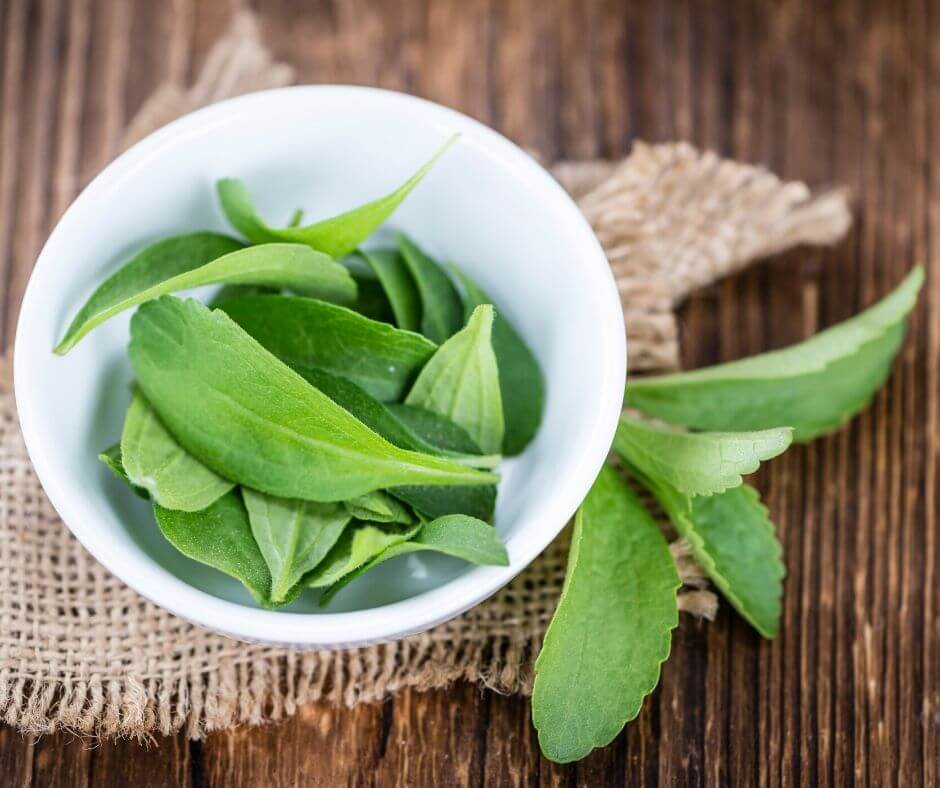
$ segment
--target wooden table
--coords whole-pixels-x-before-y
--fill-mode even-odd
[[[579,765],[561,768],[539,758],[525,700],[459,685],[445,691],[402,693],[383,705],[341,710],[314,704],[283,725],[214,734],[201,743],[173,737],[144,748],[128,741],[96,745],[63,734],[37,739],[0,728],[0,783],[4,785],[205,785],[702,784],[937,784],[940,780],[940,588],[937,557],[937,439],[940,426],[940,287],[931,280],[895,375],[868,412],[834,437],[791,451],[758,479],[784,540],[789,570],[781,635],[766,644],[725,607],[710,626],[683,619],[659,689],[623,736]],[[772,261],[697,296],[682,311],[684,357],[688,366],[728,359],[795,341],[856,311],[887,291],[916,260],[940,260],[940,4],[922,2],[749,3],[451,0],[297,2],[255,1],[266,41],[307,82],[352,82],[405,90],[457,107],[549,158],[623,156],[633,140],[687,140],[815,184],[848,184],[858,219],[848,239],[833,251],[800,251]],[[192,74],[233,13],[235,1],[0,0],[0,305],[0,345],[10,347],[20,299],[39,245],[75,193],[116,153],[123,125],[160,82]]]

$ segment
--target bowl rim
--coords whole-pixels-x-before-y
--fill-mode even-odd
[[[460,112],[416,96],[377,88],[347,85],[299,85],[246,94],[191,112],[150,134],[113,160],[86,186],[60,218],[40,252],[24,293],[14,344],[14,391],[24,443],[37,475],[53,507],[76,538],[105,568],[147,600],[194,624],[245,641],[319,648],[341,648],[390,641],[422,632],[451,619],[490,597],[520,573],[554,540],[578,508],[607,457],[621,409],[627,364],[624,323],[618,290],[605,255],[588,222],[563,187],[528,154],[498,132]],[[552,495],[558,522],[542,528],[529,528],[513,537],[508,567],[476,566],[439,586],[390,604],[348,612],[312,614],[254,608],[216,597],[181,580],[140,550],[97,538],[93,512],[80,496],[70,496],[62,486],[50,452],[39,436],[40,413],[28,397],[35,362],[25,348],[32,316],[41,308],[36,275],[56,264],[50,252],[71,232],[77,210],[120,183],[166,147],[186,144],[187,136],[237,113],[287,101],[315,102],[324,98],[355,103],[372,102],[378,111],[392,104],[463,132],[466,139],[477,145],[556,209],[566,212],[584,250],[581,265],[585,287],[595,288],[604,307],[604,318],[597,320],[598,341],[603,342],[611,362],[604,367],[604,379],[595,382],[598,395],[590,435],[572,480]]]

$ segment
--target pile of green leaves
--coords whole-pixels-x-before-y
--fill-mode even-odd
[[[323,605],[342,587],[385,560],[414,551],[435,551],[479,564],[507,565],[507,553],[492,524],[498,477],[493,471],[503,456],[521,453],[539,428],[544,398],[543,376],[532,352],[477,285],[453,266],[443,267],[403,234],[392,248],[360,248],[428,172],[450,142],[396,191],[347,212],[303,227],[299,211],[286,228],[271,228],[260,216],[244,184],[231,178],[217,183],[223,213],[242,238],[206,231],[162,239],[141,250],[96,289],[75,317],[55,351],[64,355],[105,320],[133,307],[129,356],[137,379],[120,440],[99,458],[140,496],[150,499],[160,531],[181,553],[239,579],[259,604],[271,608],[289,604],[306,588],[320,589]],[[203,285],[224,285],[210,306],[169,294]]]
[[[185,555],[237,578],[265,608],[289,604],[306,588],[320,589],[323,605],[341,588],[388,559],[416,551],[434,551],[479,564],[507,565],[507,553],[492,524],[500,459],[523,451],[539,429],[544,402],[544,378],[534,355],[481,289],[454,265],[442,266],[403,234],[391,248],[361,247],[425,176],[450,142],[397,190],[345,213],[304,226],[300,210],[283,229],[267,225],[242,182],[227,178],[216,184],[222,210],[242,238],[203,231],[165,238],[144,248],[98,287],[75,317],[55,351],[63,355],[108,318],[134,307],[129,354],[137,378],[120,441],[99,455],[103,463],[153,506],[156,522],[166,539]],[[537,662],[531,711],[544,755],[561,763],[576,760],[615,738],[656,685],[678,620],[679,575],[662,532],[633,490],[641,486],[652,494],[727,602],[765,638],[777,634],[784,570],[781,547],[760,496],[743,478],[791,445],[832,432],[865,407],[889,374],[924,278],[917,267],[893,293],[857,316],[787,349],[691,372],[631,380],[613,447],[623,473],[605,465],[576,516],[565,585]],[[169,294],[204,285],[224,285],[210,306]]]
[[[762,462],[782,453],[793,441],[804,442],[837,429],[866,406],[887,377],[904,336],[907,316],[915,305],[925,275],[919,266],[887,297],[855,317],[790,348],[704,369],[630,381],[613,449],[631,485],[609,465],[603,469],[576,516],[564,589],[537,662],[531,711],[543,753],[552,760],[570,763],[611,742],[640,709],[645,696],[655,688],[678,620],[677,596],[680,580],[664,536],[631,488],[643,487],[655,497],[677,533],[687,540],[697,561],[731,606],[765,638],[774,638],[779,626],[784,569],[781,546],[757,491],[742,480]]]

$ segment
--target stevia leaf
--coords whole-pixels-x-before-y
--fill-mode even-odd
[[[731,433],[689,433],[645,423],[624,415],[620,420],[613,444],[613,449],[626,460],[655,481],[665,481],[686,495],[706,495],[723,491],[742,484],[742,476],[755,472],[761,462],[781,454],[790,445],[792,432],[788,427],[760,431]]]
[[[775,535],[773,526],[755,490],[747,485],[742,486],[714,496],[692,498],[690,506],[673,512],[673,520],[678,530],[692,545],[694,554],[711,579],[736,610],[766,638],[773,638],[779,629],[780,600],[785,569],[781,559],[782,549]]]
[[[367,318],[389,324],[394,323],[394,316],[390,303],[380,282],[374,276],[357,272],[352,272],[353,279],[356,283],[358,291],[358,297],[356,301],[350,308]]]
[[[359,522],[355,520],[345,531],[337,543],[322,562],[302,580],[302,584],[309,587],[322,588],[328,587],[384,551],[392,545],[406,541],[417,533],[421,525],[404,526],[390,523]]]
[[[376,491],[344,502],[344,506],[350,515],[356,519],[375,522],[396,523],[404,525],[413,525],[416,521],[415,516],[400,502],[390,495],[382,491]]]
[[[499,460],[499,455],[479,455],[480,450],[461,427],[437,414],[418,408],[401,404],[382,404],[351,382],[319,370],[300,367],[296,370],[307,380],[371,429],[400,448],[431,454],[436,454],[472,467],[493,467]],[[390,493],[432,519],[451,514],[465,514],[488,522],[493,517],[497,492],[496,485],[490,485],[446,487],[416,485],[391,487]]]
[[[795,425],[794,441],[805,442],[838,428],[865,407],[890,373],[895,355],[902,341],[905,327],[899,323],[882,337],[869,343],[847,358],[832,363],[822,371],[785,380],[749,381],[716,381],[675,389],[667,388],[628,399],[640,409],[650,413],[667,414],[693,428],[702,429],[738,424],[743,430],[785,423]],[[725,406],[734,418],[725,416]]]
[[[483,455],[481,450],[464,428],[444,416],[417,406],[400,403],[390,403],[386,406],[391,415],[425,443],[436,448],[447,456],[462,457],[475,467],[492,467],[502,458],[500,454]]]
[[[121,290],[122,299],[97,299],[97,293],[91,298],[97,302],[95,312],[85,315],[86,308],[78,315],[84,319],[79,323],[73,322],[66,335],[54,352],[64,354],[92,329],[114,315],[165,294],[205,285],[224,283],[239,284],[254,284],[275,287],[286,287],[303,294],[340,302],[353,302],[356,297],[356,285],[346,269],[326,256],[297,244],[269,244],[236,250],[205,264],[129,293],[126,287]]]
[[[164,508],[192,512],[204,509],[233,488],[234,484],[216,474],[185,451],[174,439],[160,421],[155,412],[140,392],[135,391],[125,419],[120,446],[122,465],[130,483],[147,491],[152,499]]]
[[[184,555],[239,579],[246,587],[258,603],[266,607],[276,607],[269,597],[270,575],[250,532],[245,533],[246,515],[242,502],[236,491],[230,491],[203,510],[194,512],[165,509],[154,503],[155,518],[165,538]],[[100,459],[141,498],[151,500],[147,491],[134,485],[126,474],[121,458],[120,444],[115,444],[99,455]],[[280,604],[288,604],[298,596],[301,589],[295,586]]]
[[[404,405],[381,403],[353,382],[316,368],[297,365],[292,368],[313,385],[371,429],[398,447],[427,454],[436,454],[471,467],[488,468],[498,466],[500,455],[481,455],[479,449],[469,438],[464,430],[443,417]],[[464,451],[450,450],[455,446],[462,446]],[[412,411],[420,411],[416,418]],[[419,423],[411,426],[411,420]]]
[[[150,499],[149,493],[145,490],[133,484],[125,471],[122,460],[120,443],[116,443],[99,453],[98,458],[116,477],[128,485],[133,492],[140,497],[146,500]]]
[[[773,638],[778,631],[781,608],[782,581],[786,571],[782,561],[782,549],[767,511],[755,489],[745,484],[718,494],[707,496],[685,496],[666,483],[653,481],[637,472],[638,477],[658,499],[679,533],[690,543],[696,560],[734,608],[764,637]]]
[[[400,486],[388,490],[391,494],[412,506],[415,510],[432,519],[459,514],[490,522],[494,514],[497,492],[496,485],[454,487]],[[442,416],[423,409],[402,404],[387,405],[390,412],[424,441],[439,449],[447,457],[459,457],[477,467],[490,467],[490,460],[498,460],[498,455],[476,456],[480,449],[462,428]],[[481,465],[482,461],[487,461],[487,466]]]
[[[325,557],[338,540],[352,517],[342,503],[323,503],[275,497],[242,487],[243,498],[248,514],[251,531],[271,574],[271,600],[276,603],[283,601],[305,573],[315,568]]]
[[[510,323],[496,310],[492,332],[492,343],[499,371],[499,378],[505,424],[502,452],[509,457],[520,454],[534,437],[539,427],[544,409],[545,383],[540,365],[531,351]],[[477,306],[494,303],[466,274],[452,264],[451,269],[463,287],[465,319],[469,317]]]
[[[271,577],[263,556],[252,535],[247,513],[238,491],[233,490],[217,500],[208,508],[198,512],[185,512],[166,509],[154,504],[156,521],[165,538],[185,556],[214,568],[241,581],[259,604],[266,607],[274,605],[270,599]]]
[[[374,490],[402,484],[478,485],[496,482],[498,477],[436,457],[398,449],[367,427],[267,351],[220,310],[210,310],[198,302],[166,296],[143,305],[131,320],[130,357],[140,388],[168,430],[184,448],[219,475],[250,488],[281,497],[323,501],[346,500]]]
[[[446,341],[423,367],[405,400],[406,404],[420,407],[445,416],[464,428],[484,453],[499,453],[503,444],[504,422],[497,364],[491,342],[494,308],[490,305],[481,305],[474,310],[465,328]]]
[[[418,332],[421,328],[421,304],[419,291],[398,249],[376,249],[374,250],[360,250],[360,254],[375,274],[380,282],[391,306],[397,326],[406,330]]]
[[[411,540],[392,545],[366,563],[344,576],[325,591],[320,600],[320,605],[326,605],[338,591],[376,566],[395,557],[421,551],[432,551],[458,558],[479,565],[508,566],[508,554],[495,529],[483,521],[462,515],[452,515],[439,518],[425,524]]]
[[[782,585],[785,569],[782,560],[782,550],[766,508],[761,502],[756,490],[746,484],[713,496],[691,498],[691,514],[684,530],[677,515],[675,520],[677,529],[690,541],[695,555],[712,580],[732,605],[766,638],[773,638],[778,631],[781,608]]]
[[[390,410],[391,406],[377,400],[362,388],[351,381],[318,368],[295,364],[292,368],[319,390],[371,429],[398,447],[424,453],[438,453],[436,447],[422,440],[405,426]]]
[[[565,763],[585,757],[593,748],[606,746],[640,710],[643,700],[658,683],[661,665],[670,652],[671,631],[679,623],[676,596],[680,581],[665,539],[639,500],[610,467],[605,466],[576,515],[566,577],[558,607],[548,628],[537,660],[531,710],[543,754],[553,761]]]
[[[84,335],[105,318],[95,321],[99,316],[108,314],[113,308],[138,294],[186,272],[197,269],[218,258],[243,248],[243,244],[227,236],[209,232],[198,232],[166,238],[146,246],[100,284],[75,316],[54,352],[61,354],[68,352]]]
[[[280,291],[274,288],[255,285],[239,285],[226,285],[220,288],[209,302],[210,308],[216,308],[222,303],[239,298],[258,295],[271,295],[276,294]]]
[[[436,152],[433,157],[403,184],[391,193],[342,214],[302,227],[273,228],[268,226],[260,216],[245,185],[240,180],[228,178],[217,181],[217,190],[223,210],[230,223],[243,235],[254,243],[285,241],[305,244],[336,259],[342,258],[353,251],[383,223],[425,176],[437,161],[457,139],[456,134]]]
[[[459,295],[449,277],[437,262],[422,251],[413,241],[403,234],[399,234],[398,239],[401,255],[407,269],[417,286],[421,304],[421,332],[427,337],[438,344],[442,344],[463,326],[463,311]]]
[[[429,518],[434,519],[449,515],[467,515],[489,523],[493,518],[497,494],[496,485],[488,485],[453,487],[437,487],[417,485],[406,485],[389,488],[390,493],[411,506],[417,511]]]
[[[436,346],[424,337],[363,316],[349,309],[314,299],[291,296],[267,296],[261,295],[238,299],[218,304],[235,322],[270,352],[294,368],[315,367],[352,381],[376,398],[385,401],[400,399],[419,371],[435,352]]]
[[[626,404],[659,418],[700,430],[748,430],[792,425],[795,441],[807,441],[839,427],[865,407],[888,375],[905,333],[905,318],[914,307],[924,278],[923,267],[916,267],[891,294],[862,313],[807,340],[787,348],[732,362],[689,372],[631,380],[626,391]]]

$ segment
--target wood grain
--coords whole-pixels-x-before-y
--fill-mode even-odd
[[[699,294],[680,312],[685,363],[691,367],[791,343],[848,316],[888,290],[917,259],[928,262],[929,284],[893,378],[869,411],[835,435],[788,453],[757,478],[780,530],[789,563],[781,634],[765,643],[725,607],[713,625],[683,620],[661,683],[640,716],[612,746],[579,764],[560,768],[540,758],[525,699],[485,694],[467,684],[429,693],[406,692],[381,705],[346,710],[313,704],[283,724],[213,734],[202,744],[176,737],[143,746],[130,742],[94,744],[63,734],[34,739],[0,727],[0,774],[3,785],[772,785],[940,785],[940,589],[937,572],[940,405],[940,291],[935,274],[940,245],[940,5],[929,0],[854,0],[831,4],[737,0],[631,3],[612,0],[258,0],[254,2],[268,46],[296,68],[298,81],[373,84],[416,93],[470,113],[546,158],[624,155],[634,139],[686,139],[729,156],[765,163],[786,177],[852,187],[857,220],[850,237],[836,249],[792,252]],[[239,5],[237,0],[2,0],[0,18],[0,347],[10,348],[20,298],[42,241],[77,191],[118,152],[123,125],[155,87],[168,78],[191,77]]]

